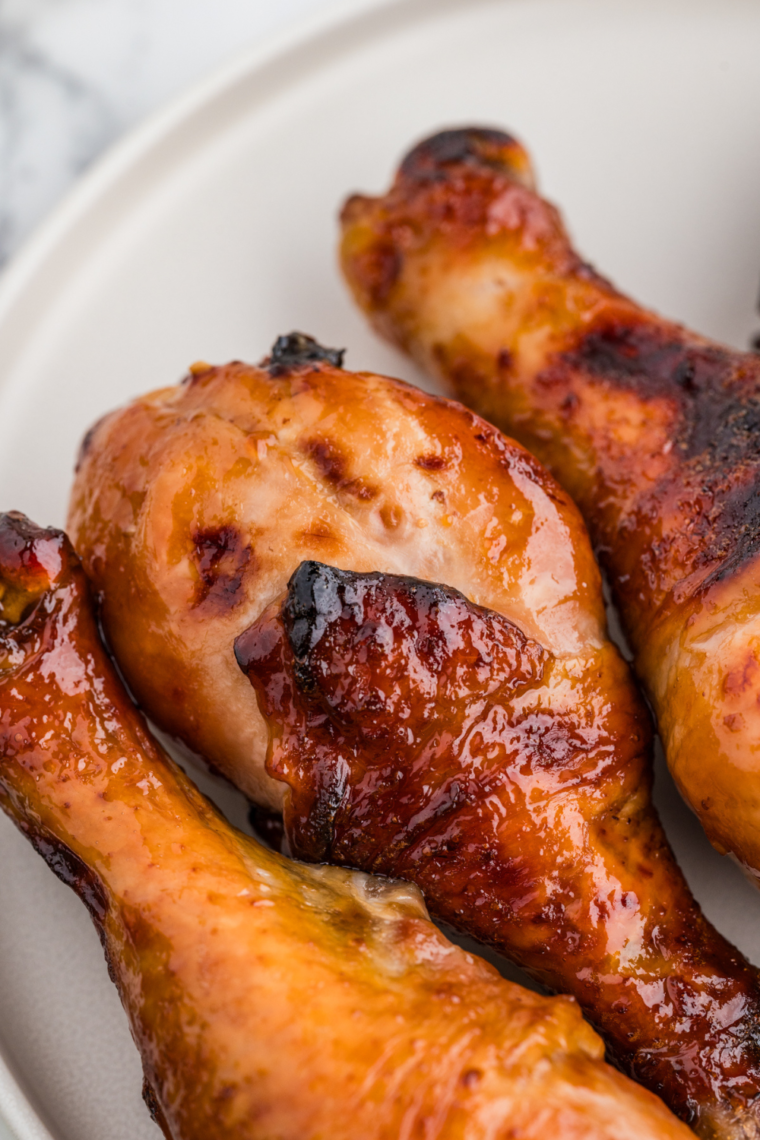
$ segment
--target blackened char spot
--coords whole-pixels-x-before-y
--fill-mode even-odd
[[[235,526],[229,524],[224,526],[199,530],[193,534],[193,558],[198,576],[196,589],[195,604],[199,605],[209,599],[213,599],[225,607],[231,607],[240,600],[238,596],[244,575],[252,560],[253,550]]]
[[[287,596],[282,610],[285,629],[297,663],[306,664],[307,657],[317,645],[327,629],[345,613],[362,623],[364,600],[375,588],[387,582],[390,588],[405,590],[414,595],[424,595],[430,606],[437,598],[444,599],[446,588],[411,577],[398,575],[389,576],[378,572],[360,573],[342,570],[326,564],[312,560],[302,562],[289,581]]]
[[[326,363],[337,368],[342,367],[345,350],[324,347],[311,337],[298,331],[277,338],[268,359],[263,362],[272,377],[281,375],[296,367],[314,363]]]
[[[760,549],[760,478],[757,472],[751,481],[727,487],[725,495],[719,498],[717,504],[710,513],[709,521],[712,525],[713,541],[709,550],[712,559],[719,559],[719,564],[702,585],[702,591],[708,589],[710,585],[730,577]],[[730,484],[730,475],[726,481]]]
[[[581,337],[572,349],[562,354],[562,361],[616,386],[637,392],[644,399],[669,398],[675,402],[680,412],[675,442],[686,459],[700,457],[703,467],[711,462],[722,464],[760,457],[760,369],[754,359],[715,345],[689,344],[653,323],[643,322],[635,325],[617,323],[594,329]]]
[[[347,573],[313,560],[302,562],[289,581],[287,597],[283,607],[284,624],[297,664],[304,664],[308,654],[318,642],[330,622],[339,617],[343,609],[341,585]]]
[[[32,832],[28,835],[33,846],[60,880],[73,889],[87,907],[92,917],[98,925],[102,925],[108,912],[108,899],[104,888],[97,874],[90,868],[65,843],[50,835],[36,834]]]
[[[563,354],[562,359],[567,363],[602,378],[608,378],[617,384],[639,390],[643,396],[667,395],[678,388],[677,371],[685,365],[687,349],[681,340],[664,336],[658,327],[648,323],[637,325],[613,323],[596,327],[581,336],[573,348]]]
[[[714,345],[693,345],[670,337],[652,323],[634,326],[618,324],[597,329],[582,337],[576,347],[561,356],[565,363],[599,377],[612,385],[637,391],[643,399],[672,398],[680,412],[675,443],[686,460],[697,460],[701,469],[756,462],[760,457],[760,369],[754,359]]]
[[[444,130],[420,142],[405,157],[400,168],[400,176],[420,181],[433,181],[447,177],[443,168],[449,165],[468,163],[482,164],[499,169],[504,168],[503,152],[517,145],[515,138],[500,130],[490,128],[472,127]]]
[[[676,413],[672,433],[676,469],[668,475],[699,500],[699,511],[692,524],[701,563],[719,563],[705,584],[727,577],[760,548],[760,361],[718,346],[689,343],[652,322],[628,325],[617,323],[601,326],[584,335],[572,350],[561,355],[563,365],[586,372],[608,386],[635,392],[644,400],[667,399]]]

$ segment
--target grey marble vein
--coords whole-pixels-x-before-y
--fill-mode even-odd
[[[39,49],[22,30],[4,30],[0,44],[0,264],[12,253],[35,224],[68,188],[72,181],[120,130],[118,115],[101,91]]]
[[[181,0],[0,0],[0,266],[8,259],[96,157],[131,125],[250,43],[325,4],[322,0]]]

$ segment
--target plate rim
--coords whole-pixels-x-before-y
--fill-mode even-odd
[[[66,254],[66,247],[84,239],[97,220],[96,211],[116,202],[127,177],[147,177],[149,161],[160,154],[161,147],[213,111],[238,88],[314,44],[329,37],[333,56],[345,56],[355,40],[363,40],[375,22],[377,31],[388,33],[394,27],[440,18],[448,12],[503,3],[536,3],[542,0],[326,0],[319,9],[296,18],[292,25],[267,35],[211,69],[205,76],[169,99],[124,133],[93,163],[27,237],[0,272],[0,395],[6,392],[8,376],[25,343],[23,308],[30,291],[41,286],[44,305],[46,276]],[[326,66],[323,58],[309,69],[316,72]],[[612,0],[625,7],[635,0]],[[553,0],[572,4],[576,0]]]

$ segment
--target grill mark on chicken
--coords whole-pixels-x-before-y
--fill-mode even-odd
[[[667,330],[651,323],[637,325],[613,323],[594,328],[580,337],[576,345],[560,355],[561,362],[571,368],[585,370],[602,382],[634,390],[646,400],[664,396],[676,405],[679,415],[674,441],[685,461],[694,460],[696,469],[707,474],[720,465],[739,463],[743,468],[760,462],[760,381],[756,368],[743,370],[737,354],[716,345],[691,345],[670,337]]]
[[[313,437],[303,442],[302,448],[305,453],[315,464],[326,480],[338,491],[343,492],[361,501],[370,501],[378,496],[380,490],[362,477],[352,478],[348,475],[350,461],[338,444],[332,439],[325,437]]]
[[[669,435],[674,459],[652,490],[642,489],[637,500],[636,521],[656,515],[660,501],[670,498],[692,503],[688,531],[693,552],[692,569],[709,568],[713,570],[701,584],[700,594],[736,573],[760,548],[760,380],[756,368],[744,367],[743,357],[720,346],[693,344],[672,337],[669,330],[651,322],[636,324],[615,322],[594,327],[579,337],[575,345],[559,354],[537,378],[537,383],[572,387],[574,376],[581,372],[603,388],[616,388],[634,392],[645,401],[667,400],[674,417]],[[619,535],[619,520],[612,533],[604,534],[604,523],[596,522],[597,542],[604,553],[615,548]],[[582,397],[571,391],[566,398],[564,411],[570,421],[577,414]],[[659,544],[660,556],[670,544],[664,535]]]
[[[326,438],[313,438],[305,441],[303,445],[303,450],[314,462],[327,481],[337,487],[345,486],[347,482],[346,473],[348,466],[348,459],[336,443]]]
[[[192,535],[193,549],[193,562],[198,575],[194,603],[197,608],[206,603],[225,609],[234,607],[240,600],[240,590],[246,573],[250,571],[254,560],[253,550],[236,527],[230,524],[225,526],[198,530]]]

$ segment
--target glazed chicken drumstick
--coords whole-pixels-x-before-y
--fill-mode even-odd
[[[670,852],[650,800],[651,724],[624,661],[606,636],[599,576],[578,510],[536,459],[469,411],[380,376],[342,371],[336,355],[301,337],[282,338],[264,365],[196,366],[185,384],[146,396],[104,420],[86,437],[72,498],[69,527],[102,604],[103,627],[131,687],[155,721],[210,759],[257,802],[285,808],[292,843],[303,856],[390,867],[422,885],[436,914],[492,942],[552,987],[575,993],[622,1063],[707,1136],[760,1137],[760,992],[757,972],[704,921]],[[277,615],[290,578],[303,560],[381,579],[358,634],[350,628],[324,693],[308,670],[275,665],[283,635]],[[386,692],[361,655],[386,653],[390,678],[409,676],[403,693]],[[417,609],[430,596],[437,616],[419,634]],[[312,583],[339,611],[328,569]],[[237,655],[260,692],[262,709],[235,659]],[[411,625],[397,654],[395,647],[404,613]],[[269,772],[264,767],[271,733],[274,750]],[[362,675],[370,691],[359,702]]]
[[[621,764],[596,708],[585,718],[551,675],[559,663],[502,616],[472,605],[456,591],[402,576],[354,574],[309,561],[295,573],[284,603],[275,603],[236,641],[236,657],[257,691],[273,735],[267,770],[288,785],[284,824],[290,847],[299,858],[334,862],[411,880],[421,887],[432,914],[500,949],[551,989],[574,993],[603,1034],[613,1056],[706,1136],[759,1137],[760,995],[757,972],[710,928],[682,881],[649,800],[650,784],[640,765]]]
[[[99,642],[84,576],[63,533],[37,528],[21,515],[0,516],[0,803],[55,872],[81,896],[94,920],[145,1066],[145,1101],[169,1140],[358,1140],[412,1140],[503,1140],[560,1136],[569,1140],[686,1140],[688,1132],[657,1099],[602,1063],[603,1045],[567,998],[544,999],[502,979],[492,967],[448,943],[430,922],[415,889],[349,872],[296,865],[231,829],[149,736]]]
[[[579,504],[611,583],[635,659],[656,713],[670,770],[717,850],[732,853],[757,881],[760,869],[760,358],[718,346],[637,306],[616,291],[575,254],[557,211],[536,194],[528,154],[512,138],[495,130],[469,129],[444,132],[416,146],[402,163],[392,188],[383,198],[352,197],[343,210],[342,267],[356,299],[377,329],[449,385],[458,397],[523,442],[547,464]]]

